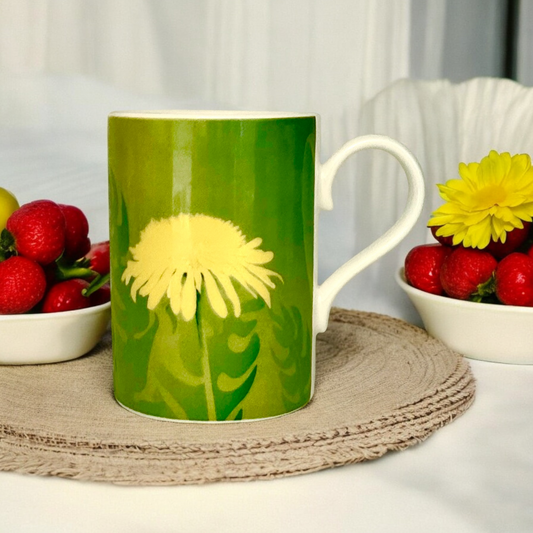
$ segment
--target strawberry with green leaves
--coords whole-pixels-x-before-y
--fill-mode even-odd
[[[36,308],[45,313],[76,310],[110,301],[109,272],[109,242],[101,243],[92,248],[88,235],[89,225],[83,212],[75,206],[55,203],[49,200],[37,200],[24,205],[11,213],[0,235],[0,314],[11,314],[24,313]]]
[[[488,252],[473,248],[456,247],[445,259],[440,270],[440,280],[445,293],[450,297],[462,300],[467,300],[480,301],[485,297],[490,296],[494,290],[492,283],[492,279],[493,273],[497,265],[496,259]]]
[[[70,279],[80,278],[92,281],[99,280],[103,278],[109,279],[110,262],[109,251],[109,241],[93,244],[86,255],[74,261],[64,255],[57,260],[51,268],[51,275],[50,279],[53,281],[64,281]]]
[[[2,233],[0,245],[0,253],[4,258],[14,254],[26,257],[44,266],[52,263],[61,256],[65,248],[65,218],[59,206],[50,200],[38,200],[24,205],[12,213],[6,224],[6,229]]]
[[[86,279],[74,278],[59,282],[50,287],[48,291],[45,295],[42,304],[42,313],[51,313],[76,310],[103,304],[110,301],[110,289],[108,280],[108,276],[99,276],[89,283]]]
[[[110,301],[111,297],[110,287],[109,283],[106,283],[89,295],[90,301],[91,306],[101,305]]]
[[[42,308],[42,313],[49,313],[69,311],[86,308],[90,306],[90,299],[82,293],[90,286],[88,281],[81,279],[71,279],[69,280],[60,282],[52,286],[46,295],[43,301]]]

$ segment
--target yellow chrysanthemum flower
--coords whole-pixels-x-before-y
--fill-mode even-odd
[[[499,153],[492,151],[479,163],[459,164],[459,173],[462,179],[448,180],[445,185],[438,185],[441,197],[447,202],[433,212],[428,226],[439,226],[437,236],[453,236],[453,245],[463,243],[464,247],[485,248],[491,240],[505,242],[507,233],[516,228],[523,228],[523,221],[531,222],[533,214],[533,172],[530,156],[526,154],[519,154],[512,156],[508,153]]]
[[[248,242],[239,228],[228,221],[200,214],[181,214],[165,219],[151,221],[141,233],[139,244],[130,249],[133,259],[129,261],[121,279],[127,285],[133,277],[131,296],[135,302],[137,293],[148,298],[147,307],[153,311],[166,293],[170,301],[170,307],[175,315],[181,314],[184,320],[189,321],[195,316],[197,305],[197,293],[200,293],[203,285],[212,308],[217,315],[224,318],[228,315],[228,308],[222,295],[221,288],[232,305],[236,317],[240,316],[241,306],[238,295],[233,285],[232,279],[238,282],[254,297],[260,296],[270,306],[270,289],[275,287],[270,277],[281,278],[278,274],[261,266],[271,261],[274,256],[273,252],[258,249],[263,239],[256,238]]]

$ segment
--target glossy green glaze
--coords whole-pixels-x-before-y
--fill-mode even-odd
[[[158,417],[194,420],[231,420],[273,417],[300,408],[309,401],[311,392],[314,235],[314,191],[316,132],[315,117],[216,120],[109,117],[109,174],[112,277],[112,320],[115,397],[131,410]]]

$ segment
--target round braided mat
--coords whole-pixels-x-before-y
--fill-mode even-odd
[[[475,384],[468,362],[422,330],[399,320],[376,314],[335,309],[331,313],[330,328],[317,339],[317,380],[314,400],[304,409],[276,419],[216,425],[166,422],[139,416],[124,409],[115,402],[112,389],[112,357],[109,336],[91,354],[80,359],[55,365],[17,366],[0,367],[0,470],[136,485],[164,485],[263,479],[300,474],[376,458],[391,450],[401,450],[421,441],[465,411],[474,402]]]

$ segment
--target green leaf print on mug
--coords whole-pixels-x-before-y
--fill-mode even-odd
[[[134,394],[144,387],[146,380],[145,370],[148,363],[148,354],[158,327],[157,317],[144,306],[136,305],[131,299],[128,288],[122,283],[117,275],[125,269],[129,252],[130,230],[128,212],[124,198],[117,185],[113,172],[110,171],[109,182],[111,254],[114,264],[111,269],[112,279],[111,285],[113,309],[112,334],[113,338],[114,368],[120,366],[123,372],[114,372],[115,388],[124,402]],[[128,354],[135,353],[137,359],[134,363]]]
[[[288,411],[293,410],[304,405],[309,398],[311,385],[311,361],[307,354],[310,350],[310,338],[300,312],[297,307],[293,306],[289,309],[282,307],[280,315],[270,312],[275,324],[273,331],[277,342],[283,350],[272,350],[272,356],[279,368],[279,377],[283,390],[283,401]]]
[[[257,323],[252,314],[265,304],[271,306],[270,291],[276,287],[272,279],[282,280],[279,274],[262,266],[274,259],[274,252],[258,249],[262,241],[259,237],[248,242],[238,227],[231,222],[201,214],[180,214],[176,216],[150,221],[141,233],[139,242],[130,249],[131,257],[120,279],[126,287],[130,285],[131,300],[146,299],[146,308],[156,314],[157,324],[148,360],[146,385],[135,400],[145,403],[147,413],[168,418],[203,420],[241,419],[244,413],[239,406],[252,387],[257,371],[256,361],[262,345],[259,336],[254,330]],[[248,305],[255,299],[260,305]]]

